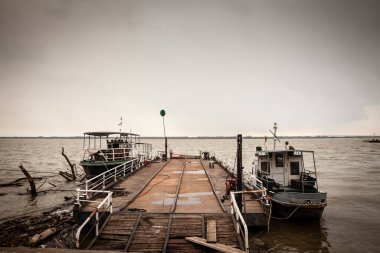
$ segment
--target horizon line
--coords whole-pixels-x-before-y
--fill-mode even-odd
[[[277,137],[281,138],[359,138],[378,137],[371,135],[286,135]],[[53,138],[62,139],[82,139],[84,136],[0,136],[0,138],[4,139],[9,138],[13,138],[38,139],[38,138],[42,139],[46,138],[47,139],[55,139]],[[237,136],[231,136],[227,135],[225,136],[167,136],[168,139],[233,139]],[[255,136],[247,135],[242,138],[251,139],[262,139],[266,137],[270,139],[274,138],[272,136],[268,137],[269,136]],[[160,136],[140,136],[140,138],[147,139],[160,139],[166,137]]]

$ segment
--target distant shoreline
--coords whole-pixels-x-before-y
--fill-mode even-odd
[[[280,139],[317,139],[338,138],[373,138],[373,136],[330,136],[323,135],[319,136],[279,136]],[[83,139],[83,136],[31,136],[27,137],[19,136],[10,136],[12,137],[4,136],[0,137],[0,139]],[[171,137],[166,137],[169,139],[236,139],[236,136],[201,136],[197,137],[185,136],[175,136]],[[243,139],[263,139],[266,137],[262,136],[243,136]],[[146,137],[141,136],[141,139],[163,139],[164,137],[151,136]],[[271,139],[273,137],[267,136],[268,139]]]

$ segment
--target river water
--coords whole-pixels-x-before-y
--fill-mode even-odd
[[[272,220],[269,233],[265,230],[254,229],[250,230],[250,244],[253,248],[266,250],[272,248],[271,252],[380,252],[380,144],[365,143],[361,138],[326,138],[324,139],[289,139],[290,144],[297,149],[314,150],[318,175],[319,189],[328,193],[328,204],[320,221],[308,223]],[[27,183],[17,187],[1,187],[0,223],[4,218],[40,210],[63,203],[65,196],[73,196],[75,188],[80,186],[76,183],[67,183],[61,176],[57,175],[58,171],[66,171],[68,167],[61,153],[61,147],[65,147],[65,152],[73,162],[78,163],[82,157],[82,140],[77,139],[0,139],[0,183],[6,183],[24,176],[18,167],[20,163],[35,177],[50,176],[36,182],[39,191],[54,189],[61,191],[49,191],[45,194],[41,193],[34,199],[26,195]],[[168,139],[169,147],[175,153],[198,154],[200,150],[218,152],[234,161],[236,153],[236,140],[230,139]],[[251,171],[255,147],[263,144],[263,139],[243,139],[243,163],[246,170]],[[155,151],[163,150],[163,140],[155,139],[147,139],[143,142],[152,143]],[[284,140],[276,145],[283,145]],[[272,147],[270,141],[267,146]]]

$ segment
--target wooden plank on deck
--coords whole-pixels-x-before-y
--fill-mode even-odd
[[[208,243],[205,239],[197,237],[186,237],[186,240],[209,248],[217,250],[221,252],[230,253],[244,253],[246,252],[223,244],[217,243]]]

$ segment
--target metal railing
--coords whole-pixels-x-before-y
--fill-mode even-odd
[[[76,233],[76,247],[79,248],[81,247],[81,241],[85,241],[90,234],[95,230],[95,238],[99,237],[99,227],[101,219],[105,223],[107,217],[104,217],[107,213],[112,214],[113,211],[112,206],[112,191],[90,190],[85,190],[77,189],[78,200],[81,192],[86,192],[86,193],[90,192],[95,193],[104,193],[108,195],[101,202],[97,201],[84,200],[80,200],[80,202],[99,203],[95,209],[78,229]],[[91,220],[93,223],[92,227],[89,229],[85,235],[81,237],[82,230],[90,223]],[[102,212],[100,215],[100,211]]]
[[[87,200],[90,196],[90,194],[92,190],[104,190],[108,184],[114,181],[115,181],[121,177],[123,177],[128,173],[133,171],[135,167],[139,167],[139,162],[137,158],[128,161],[124,163],[106,171],[98,175],[87,180],[86,179],[84,192],[86,195]]]
[[[124,160],[133,156],[133,149],[131,148],[111,148],[109,149],[86,149],[84,153],[83,160],[106,161],[111,161]]]
[[[264,198],[266,202],[268,201],[266,198],[267,194],[266,190],[267,190],[264,186],[263,182],[256,177],[256,175],[250,173],[244,170],[243,171],[243,183],[246,188],[249,188],[253,190],[259,190],[254,192],[256,192],[260,195],[259,198],[263,200]],[[228,172],[235,176],[237,176],[237,172],[235,169],[235,163],[233,162],[229,159],[217,153],[214,153],[214,157],[215,161],[222,165],[223,167],[227,169]]]
[[[103,149],[93,149],[89,148],[84,150],[83,160],[104,161],[113,161],[124,160],[132,157],[136,157],[140,155],[146,156],[150,158],[152,157],[152,145],[145,143],[135,143],[137,144],[132,144],[128,147],[111,148]]]
[[[246,252],[248,253],[249,251],[249,243],[248,232],[248,228],[241,213],[239,209],[236,201],[235,194],[242,194],[245,192],[231,192],[231,215],[233,216],[234,222],[234,227],[236,232],[239,236],[241,235],[244,242],[244,247]]]
[[[85,204],[97,203],[99,204],[95,209],[78,229],[76,235],[76,244],[77,248],[81,247],[80,242],[85,240],[93,231],[95,228],[95,238],[99,237],[99,223],[103,217],[103,222],[102,227],[107,221],[107,217],[104,218],[107,212],[111,215],[113,211],[112,208],[112,191],[105,191],[105,189],[110,183],[115,182],[120,178],[126,176],[128,172],[129,174],[143,166],[146,160],[151,158],[151,154],[141,154],[136,158],[132,159],[124,163],[106,171],[92,178],[88,179],[85,183],[85,189],[77,189],[77,205],[82,206]],[[94,194],[108,194],[101,202],[99,201],[90,200]],[[83,229],[90,221],[94,221],[94,225],[89,229],[85,235],[81,237],[81,233]],[[98,215],[101,210],[102,214]]]

